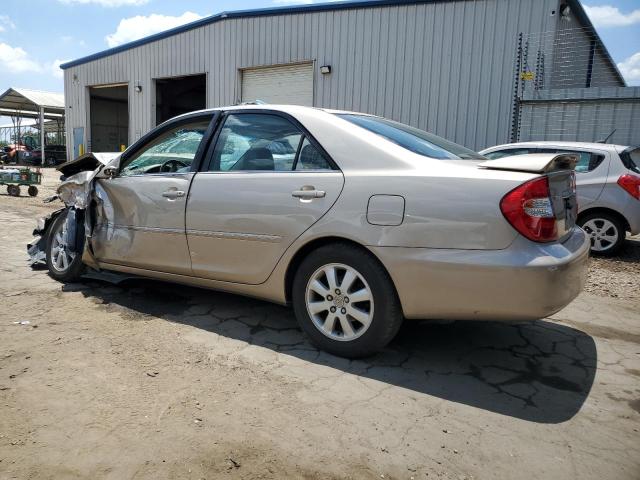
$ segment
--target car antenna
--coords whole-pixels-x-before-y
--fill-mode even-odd
[[[618,129],[614,129],[609,135],[602,140],[597,141],[597,143],[601,143],[606,144],[608,141],[613,135],[616,131]]]

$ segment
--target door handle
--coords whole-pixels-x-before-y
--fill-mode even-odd
[[[169,190],[162,193],[162,196],[170,199],[174,199],[185,196],[185,192],[184,191],[176,190]]]
[[[317,190],[312,186],[304,186],[299,190],[295,190],[291,193],[293,197],[303,199],[307,199],[322,198],[326,196],[326,192],[321,190]]]

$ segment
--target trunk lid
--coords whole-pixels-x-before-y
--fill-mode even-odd
[[[549,185],[549,193],[556,221],[556,225],[559,239],[561,240],[568,236],[575,226],[578,212],[578,206],[576,193],[575,174],[573,170],[562,170],[547,174]]]
[[[478,167],[488,169],[526,172],[535,173],[547,173],[562,170],[573,170],[578,161],[578,156],[573,154],[538,153],[536,154],[526,154],[514,156],[509,156],[483,162],[478,164]]]
[[[542,175],[536,180],[532,180],[522,185],[518,190],[530,183],[534,182],[539,185],[542,179],[546,179],[547,186],[542,189],[543,193],[537,192],[533,194],[535,200],[524,200],[516,199],[511,201],[524,206],[525,216],[529,216],[522,224],[533,225],[536,221],[547,222],[547,231],[552,231],[549,221],[555,221],[554,234],[549,236],[549,240],[535,240],[539,241],[549,241],[553,239],[560,241],[566,239],[575,226],[578,210],[574,169],[579,157],[573,154],[527,154],[516,156],[510,156],[477,164],[479,168],[494,170],[500,170],[533,173]],[[511,202],[510,207],[520,208]]]

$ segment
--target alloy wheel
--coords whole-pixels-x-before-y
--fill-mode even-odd
[[[590,238],[591,244],[591,250],[599,252],[603,252],[608,250],[614,246],[618,240],[619,234],[617,227],[609,220],[602,218],[593,218],[584,223],[583,228]]]
[[[364,334],[370,326],[373,318],[374,310],[374,300],[372,290],[362,275],[355,269],[347,265],[339,263],[333,263],[322,266],[315,271],[307,284],[305,296],[307,311],[315,327],[326,336],[334,340],[345,341],[352,341]]]
[[[51,255],[51,264],[54,269],[59,272],[65,272],[69,267],[75,257],[76,253],[69,251],[66,241],[67,233],[66,226],[66,222],[63,222],[61,228],[52,236]]]

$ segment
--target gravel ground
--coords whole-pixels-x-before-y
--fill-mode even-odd
[[[608,258],[592,256],[589,271],[588,282],[584,290],[596,295],[617,298],[640,299],[640,236],[628,237],[621,251],[616,257]]]

